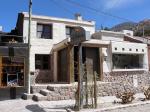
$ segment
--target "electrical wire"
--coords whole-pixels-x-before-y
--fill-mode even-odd
[[[99,14],[101,14],[115,18],[126,21],[134,22],[134,21],[129,19],[118,16],[114,15],[113,14],[102,11],[99,10],[95,8],[89,7],[91,6],[84,5],[74,1],[70,0],[64,0],[71,4],[75,5],[79,7],[85,8],[89,10],[93,11]]]
[[[52,0],[50,1],[54,3],[53,4],[59,8],[61,7],[63,10],[72,15],[75,13],[65,7],[54,0]]]

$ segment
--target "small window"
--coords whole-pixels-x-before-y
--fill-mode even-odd
[[[144,49],[142,49],[142,52],[144,52]]]
[[[70,37],[71,33],[73,29],[73,27],[71,27],[67,26],[66,29],[66,36],[69,37]]]
[[[117,50],[116,46],[115,49],[116,50]]]
[[[138,52],[138,49],[135,50]]]
[[[131,47],[129,50],[130,51],[132,51]]]
[[[37,37],[40,38],[48,39],[52,39],[52,25],[48,24],[38,24],[37,27]]]
[[[36,54],[35,57],[35,69],[48,70],[50,69],[50,55],[46,55]]]

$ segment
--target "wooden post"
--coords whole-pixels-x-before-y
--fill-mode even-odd
[[[74,47],[75,46],[72,45],[68,46],[68,54],[67,52],[68,56],[68,71],[69,79],[69,83],[75,82],[74,81]]]
[[[99,48],[99,53],[100,65],[100,72],[99,77],[100,75],[100,81],[104,80],[103,79],[103,59],[102,48]]]
[[[97,83],[96,78],[97,74],[98,73],[94,72],[94,100],[95,108],[97,108]]]
[[[82,59],[82,46],[83,45],[79,44],[78,58],[78,71],[79,69],[78,73],[79,71],[78,78],[78,110],[82,109],[83,107],[83,72]]]
[[[86,94],[85,92],[86,99],[84,100],[86,100],[86,104],[84,105],[88,106],[88,78],[87,74],[86,63],[85,64],[85,69],[84,67],[85,71],[85,90]]]

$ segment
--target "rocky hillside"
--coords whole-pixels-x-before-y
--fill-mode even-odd
[[[117,25],[111,28],[110,30],[115,31],[129,30],[133,30],[134,31],[134,35],[139,36],[143,36],[143,29],[144,31],[144,35],[146,36],[150,36],[150,19],[146,19],[144,20],[143,20],[137,23],[129,22],[125,22]]]
[[[119,24],[111,28],[112,31],[116,31],[129,30],[135,30],[135,29],[137,25],[137,23],[129,22],[125,22],[120,24]]]

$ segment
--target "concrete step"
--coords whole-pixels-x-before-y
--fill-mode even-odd
[[[47,89],[42,89],[41,91],[40,89],[40,94],[45,95],[43,96],[47,96],[52,92]]]
[[[45,96],[39,93],[36,93],[34,94],[32,99],[35,101],[42,101],[47,100],[47,96]]]

